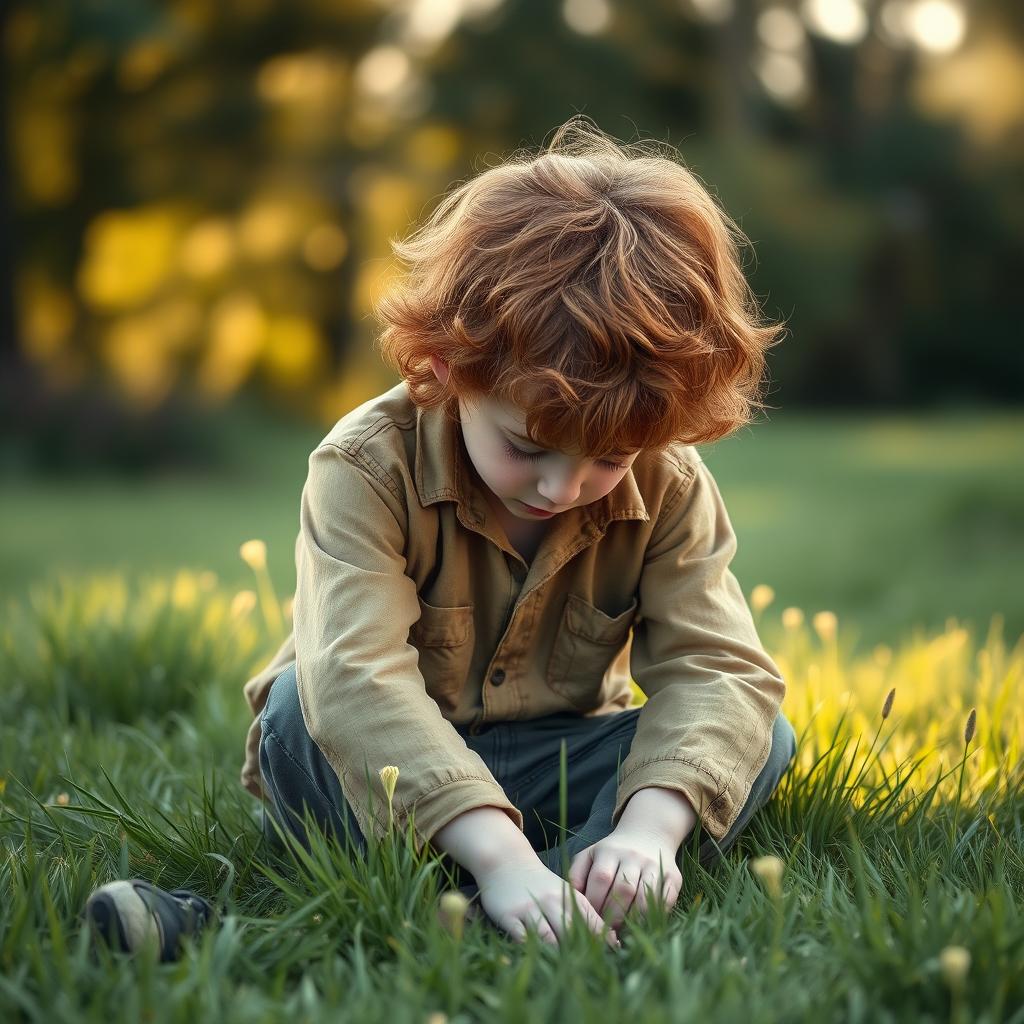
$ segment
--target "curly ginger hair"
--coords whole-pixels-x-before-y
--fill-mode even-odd
[[[624,146],[577,115],[561,126],[541,153],[520,152],[449,191],[422,225],[404,239],[390,242],[406,273],[375,303],[382,357],[406,380],[413,401],[424,409],[443,405],[448,416],[458,419],[458,399],[490,395],[522,407],[529,436],[542,448],[582,451],[589,456],[620,456],[677,442],[696,444],[719,440],[750,422],[752,407],[761,408],[766,349],[778,343],[784,324],[765,322],[740,265],[741,248],[750,241],[687,168],[642,142]],[[430,367],[431,354],[443,361],[451,372],[443,385]]]

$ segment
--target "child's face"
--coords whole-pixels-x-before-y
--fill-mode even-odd
[[[553,518],[531,510],[528,506],[557,514],[573,507],[587,505],[609,493],[623,477],[635,460],[638,452],[620,459],[592,459],[560,451],[545,451],[525,439],[525,414],[518,406],[488,396],[471,402],[459,399],[460,416],[465,447],[479,476],[505,509],[520,520],[538,522]],[[447,377],[447,368],[439,361],[432,360],[435,373],[443,382]]]

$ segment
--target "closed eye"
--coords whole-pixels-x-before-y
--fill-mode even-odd
[[[516,460],[533,461],[542,457],[544,452],[527,453],[517,448],[510,443],[506,441],[505,446],[506,455],[510,458]],[[620,464],[606,460],[598,460],[599,464],[610,470],[621,470],[627,467]]]

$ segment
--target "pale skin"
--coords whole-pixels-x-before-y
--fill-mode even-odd
[[[525,505],[558,513],[599,500],[618,484],[639,453],[622,458],[594,459],[568,452],[546,450],[526,440],[525,414],[518,406],[486,396],[469,400],[458,398],[463,438],[475,470],[488,489],[487,497],[512,543],[532,548],[550,518],[532,514]],[[616,933],[632,910],[646,910],[650,897],[672,908],[682,887],[682,876],[675,861],[681,844],[696,825],[697,814],[682,791],[650,785],[639,790],[629,799],[612,834],[575,855],[571,863],[569,879],[576,903],[591,929],[599,934],[608,927],[610,945],[618,944]],[[527,926],[535,927],[543,940],[556,944],[566,925],[563,914],[567,883],[546,868],[507,814],[495,807],[480,807],[464,813],[435,833],[434,842],[474,873],[485,912],[520,942]],[[440,359],[431,356],[431,366],[439,381],[446,383],[450,371]],[[478,837],[498,834],[501,839],[488,841]]]

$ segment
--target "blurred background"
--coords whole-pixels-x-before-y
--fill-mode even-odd
[[[1019,299],[1024,263],[1024,6],[1014,0],[553,0],[178,0],[33,0],[4,6],[0,288],[0,598],[18,599],[59,573],[200,571],[234,589],[252,580],[238,547],[254,537],[267,542],[270,574],[280,595],[294,591],[298,504],[308,454],[339,416],[398,381],[374,351],[373,299],[393,271],[388,240],[409,231],[449,188],[521,147],[539,148],[556,126],[580,112],[623,141],[649,137],[673,145],[754,243],[746,271],[769,316],[788,320],[787,338],[770,352],[769,410],[753,426],[701,451],[719,482],[740,541],[733,568],[748,598],[757,584],[771,588],[775,610],[834,611],[847,647],[887,643],[958,620],[984,634],[994,621],[1011,642],[1024,631],[1024,366]]]

